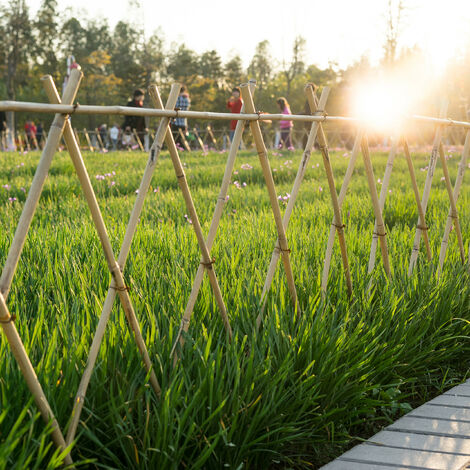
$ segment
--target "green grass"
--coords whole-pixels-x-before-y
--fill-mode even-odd
[[[343,209],[354,290],[354,300],[349,303],[337,244],[332,262],[327,301],[320,300],[320,278],[332,213],[327,184],[319,153],[313,156],[287,232],[302,316],[296,321],[282,270],[278,269],[269,298],[264,326],[258,334],[253,333],[262,287],[276,236],[274,221],[257,156],[252,152],[240,152],[232,180],[240,182],[241,190],[232,185],[214,246],[215,267],[234,331],[233,341],[228,343],[208,281],[204,280],[180,363],[172,369],[170,353],[199,263],[198,246],[167,153],[159,160],[124,274],[163,393],[159,401],[149,385],[139,355],[117,299],[91,381],[73,454],[75,460],[95,468],[317,468],[410,409],[466,378],[470,353],[470,279],[461,265],[453,231],[443,275],[438,281],[422,254],[413,278],[406,277],[417,215],[404,157],[397,157],[384,213],[394,279],[387,283],[379,255],[372,294],[366,296],[368,256],[374,220],[364,169],[360,158]],[[56,154],[9,294],[8,305],[52,407],[65,429],[111,277],[68,154]],[[0,338],[0,468],[56,468],[60,465],[47,428],[42,422],[4,336]],[[86,154],[85,159],[114,249],[118,253],[146,161],[146,155],[134,153]],[[0,186],[0,268],[4,263],[40,155],[1,154]],[[207,234],[225,166],[226,154],[181,154],[203,229]],[[436,260],[449,205],[439,163],[427,212],[432,251]],[[278,195],[290,192],[300,157],[300,152],[270,155]],[[470,242],[470,187],[465,183],[458,202],[465,247]],[[341,152],[331,155],[338,191],[349,160]],[[423,189],[427,155],[414,156],[419,186]],[[387,155],[373,154],[375,178],[383,178]],[[459,155],[448,160],[451,177],[455,179]]]

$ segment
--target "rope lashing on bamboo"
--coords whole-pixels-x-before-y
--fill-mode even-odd
[[[112,289],[113,289],[119,292],[128,291],[130,291],[130,287],[128,286],[127,285],[122,287],[110,285],[109,288]]]
[[[201,262],[199,263],[208,269],[212,269],[212,265],[215,264],[216,259],[214,258],[213,258],[208,262],[201,261]]]
[[[10,322],[15,322],[17,318],[16,314],[12,314],[8,319],[4,320],[0,320],[0,323],[5,324],[12,323]]]

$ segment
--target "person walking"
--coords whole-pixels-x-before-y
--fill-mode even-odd
[[[120,130],[116,122],[112,127],[109,132],[109,136],[112,144],[113,150],[116,151],[120,132]]]
[[[243,103],[242,99],[240,97],[240,88],[236,87],[232,89],[232,93],[227,103],[227,107],[231,113],[236,114],[240,114]],[[238,120],[232,120],[230,123],[230,142],[232,142],[234,134]]]
[[[293,126],[293,122],[290,120],[280,120],[280,132],[281,132],[279,148],[285,147],[289,150],[294,150],[292,143],[291,135]],[[282,114],[287,115],[292,114],[289,105],[287,101],[284,97],[280,97],[276,101],[280,109]]]
[[[145,116],[126,116],[122,128],[125,129],[130,128],[131,132],[135,129],[142,142],[147,131],[145,123]],[[129,107],[143,108],[144,92],[142,89],[136,89],[133,94],[133,99],[128,102],[126,106]]]
[[[184,143],[179,131],[181,130],[184,136],[186,136],[188,127],[187,119],[178,117],[172,121],[171,126],[172,131],[176,144],[180,146],[181,148],[185,148]],[[181,86],[180,93],[176,101],[175,110],[180,111],[186,111],[190,109],[190,105],[191,103],[190,98],[185,86]]]

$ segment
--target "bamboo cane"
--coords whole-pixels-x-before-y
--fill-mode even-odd
[[[57,447],[62,451],[66,449],[67,446],[59,425],[49,404],[32,365],[16,328],[14,324],[15,318],[11,316],[5,301],[4,297],[0,292],[0,323],[4,333],[9,343],[13,354],[38,408],[45,422],[51,424],[52,428],[52,438]],[[68,465],[74,464],[73,463],[70,453],[67,453],[63,461]]]
[[[211,126],[209,124],[206,129],[207,129],[207,132],[214,146],[214,148],[217,148],[217,142],[212,130]]]
[[[73,131],[74,131],[75,139],[79,147],[80,149],[81,147],[81,143],[80,141],[78,132],[76,128],[74,128]]]
[[[202,152],[205,152],[204,143],[203,145],[202,139],[201,139],[197,130],[195,126],[193,129],[193,131],[194,133],[198,142],[200,147],[201,147]]]
[[[95,128],[95,133],[99,146],[100,150],[104,150],[104,144],[103,142],[99,131],[98,128]]]
[[[178,128],[178,132],[181,140],[186,151],[190,152],[191,150],[191,149],[181,128]]]
[[[352,176],[358,155],[359,155],[362,139],[364,132],[362,128],[360,128],[357,134],[347,169],[338,198],[338,204],[341,209],[342,204],[346,195],[347,189]],[[331,226],[325,255],[324,266],[322,276],[322,282],[321,286],[322,294],[325,297],[327,286],[330,266],[332,254],[336,231],[335,223],[335,219],[333,218]]]
[[[24,151],[23,139],[22,138],[20,133],[16,134],[18,135],[18,143],[20,148],[20,152],[23,153]]]
[[[148,354],[139,326],[121,271],[114,255],[113,251],[103,219],[79,148],[74,136],[71,124],[67,119],[64,130],[64,136],[68,150],[84,192],[105,256],[113,280],[114,287],[118,292],[129,324],[134,333],[135,339],[147,370],[150,375],[150,382],[159,397],[161,391]],[[51,76],[43,83],[46,93],[50,101],[56,103],[60,103],[60,99]]]
[[[149,152],[149,156],[136,199],[128,224],[117,262],[123,272],[125,265],[142,210],[146,194],[147,194],[158,157],[161,152],[165,134],[168,128],[169,118],[164,117],[161,121],[157,132],[155,140]],[[116,294],[115,286],[110,285],[102,310],[98,325],[90,350],[86,366],[75,398],[73,411],[67,435],[67,442],[72,442],[74,438],[82,409],[84,405],[84,400],[98,354],[105,330],[112,308]],[[168,109],[174,109],[179,92],[179,86],[173,86],[166,105]]]
[[[459,196],[460,190],[463,180],[465,170],[467,166],[467,162],[470,152],[470,131],[467,131],[466,137],[461,159],[458,170],[458,172],[454,187],[454,193],[453,193],[455,201],[457,201]],[[441,274],[446,254],[448,244],[448,240],[451,229],[453,223],[452,212],[452,208],[450,207],[442,240],[441,245],[439,257],[438,276]]]
[[[431,189],[432,181],[437,161],[439,150],[439,145],[441,141],[443,129],[442,125],[438,125],[435,133],[432,150],[428,166],[428,170],[422,197],[423,216],[425,217]],[[419,218],[416,230],[409,266],[408,275],[411,276],[417,261],[420,245],[421,233],[422,231],[419,226]],[[443,118],[447,114],[448,102],[443,100],[440,111],[440,118]]]
[[[411,157],[407,140],[403,136],[403,147],[405,156],[408,166],[410,176],[415,199],[417,205],[419,218],[419,223],[421,228],[426,249],[427,258],[430,263],[432,256],[429,241],[424,213],[421,203],[418,186],[417,187],[416,177]]]
[[[273,178],[266,149],[261,132],[259,122],[255,121],[250,121],[250,127],[255,143],[266,184],[278,234],[278,238],[289,290],[298,316],[300,315],[300,310],[298,305],[296,289],[291,265],[286,235],[283,224],[280,209]],[[249,86],[246,82],[240,86],[244,102],[245,102],[245,108],[248,113],[255,113],[255,108]]]
[[[207,238],[207,246],[209,250],[212,248],[225,204],[229,186],[235,162],[245,125],[245,122],[240,120],[237,123],[230,149],[220,190],[217,200]],[[174,364],[176,364],[178,357],[176,350],[177,345],[184,346],[184,340],[183,332],[187,334],[191,317],[203,279],[205,267],[200,263],[195,277],[190,296],[187,303],[178,333],[172,348],[171,354],[174,358]],[[254,92],[256,81],[250,79],[250,90]],[[241,113],[246,109],[242,104]]]
[[[215,272],[209,249],[206,243],[190,191],[173,136],[170,132],[165,137],[165,142],[169,150],[170,155],[174,168],[176,177],[184,198],[187,210],[190,216],[192,223],[202,255],[202,259],[201,263],[206,269],[222,319],[230,340],[232,339],[232,331],[227,313]],[[155,87],[149,87],[149,94],[154,106],[159,109],[163,109],[163,104],[159,95],[155,91]]]
[[[40,150],[39,147],[37,139],[35,135],[32,136],[33,143],[35,147],[35,150]]]
[[[380,209],[383,212],[387,195],[390,180],[393,168],[394,159],[395,159],[397,151],[397,144],[398,136],[394,136],[392,139],[392,143],[387,162],[382,184],[379,201]],[[378,240],[377,223],[376,219],[374,226],[374,230],[371,245],[370,255],[369,259],[368,268],[368,274],[372,273],[375,264],[377,247]]]
[[[287,230],[290,219],[296,200],[302,182],[313,150],[315,141],[320,123],[318,122],[312,125],[309,136],[298,170],[286,209],[284,213],[283,222],[284,229]],[[279,240],[277,240],[273,251],[265,282],[261,296],[262,302],[262,307],[256,322],[256,328],[259,329],[264,311],[266,306],[267,296],[273,280],[279,258],[281,253]],[[319,114],[324,112],[330,89],[325,87],[320,98],[319,104],[312,109]],[[306,87],[306,93],[308,87],[313,86],[309,83]]]
[[[52,420],[52,437],[58,448],[62,450],[66,448],[65,440],[49,405],[19,336],[9,312],[6,303],[11,284],[33,216],[49,170],[51,162],[64,127],[66,116],[58,114],[55,117],[31,186],[16,230],[0,280],[0,309],[1,317],[0,322],[24,377],[44,420],[48,423]],[[74,69],[70,77],[64,93],[64,102],[68,104],[74,101],[82,76],[80,69]],[[64,460],[66,464],[72,464],[71,455],[67,454]]]
[[[26,148],[26,149],[28,152],[31,151],[31,146],[29,140],[29,139],[26,133],[24,133]]]
[[[449,174],[443,146],[441,141],[439,148],[439,153],[445,181],[450,203],[450,216],[453,220],[454,227],[455,227],[462,264],[465,264],[465,253],[458,214],[456,203],[453,192]]]
[[[88,145],[88,149],[92,152],[94,152],[94,148],[91,143],[91,140],[88,133],[86,128],[83,129],[83,130],[86,140],[86,141]]]
[[[141,151],[145,151],[141,140],[135,128],[133,129],[133,133],[135,137],[137,143]]]
[[[366,134],[363,136],[362,143],[362,151],[364,164],[373,206],[374,210],[374,214],[377,222],[376,229],[380,242],[383,263],[386,274],[389,279],[391,278],[391,273],[387,245],[385,228],[375,183],[375,179],[371,162],[368,143]]]
[[[50,167],[50,165],[65,124],[65,116],[61,114],[57,114],[54,118],[52,125],[31,185],[24,206],[0,279],[0,291],[7,300],[12,279],[16,270],[19,258],[33,217]],[[72,103],[75,98],[82,77],[82,73],[78,69],[74,69],[70,77],[65,90],[63,99],[65,103]],[[40,79],[46,80],[47,76]]]

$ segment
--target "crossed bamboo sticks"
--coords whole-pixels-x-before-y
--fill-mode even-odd
[[[326,292],[330,262],[336,231],[339,241],[348,294],[352,296],[352,286],[341,209],[359,152],[362,152],[375,218],[375,222],[368,268],[369,274],[374,269],[377,243],[381,246],[383,266],[387,277],[391,277],[383,211],[394,160],[401,143],[407,162],[418,212],[418,221],[409,270],[411,275],[417,259],[421,234],[424,239],[428,261],[431,255],[425,218],[432,180],[438,155],[442,165],[450,206],[439,258],[438,276],[445,258],[451,226],[455,227],[461,260],[465,264],[465,252],[458,215],[457,202],[470,152],[470,130],[468,131],[454,188],[452,188],[442,141],[443,123],[447,105],[443,105],[435,134],[423,196],[421,201],[408,144],[405,136],[396,135],[392,143],[379,199],[366,134],[363,128],[359,128],[347,171],[339,195],[336,191],[326,136],[321,122],[326,120],[325,107],[329,92],[326,87],[318,101],[313,85],[307,84],[305,91],[314,119],[286,210],[282,218],[267,152],[260,129],[259,121],[250,117],[256,114],[253,99],[254,85],[253,81],[241,86],[244,105],[229,152],[224,175],[207,239],[204,237],[176,145],[169,129],[169,114],[161,114],[161,122],[149,152],[149,156],[119,255],[115,257],[99,207],[69,117],[60,113],[55,116],[12,243],[0,279],[0,324],[11,346],[14,355],[44,419],[52,424],[52,436],[55,443],[64,453],[65,464],[73,465],[69,451],[75,437],[88,386],[115,298],[118,294],[154,391],[159,397],[161,392],[123,276],[123,271],[154,170],[164,142],[168,148],[179,186],[192,221],[201,254],[201,261],[171,354],[176,362],[178,355],[175,349],[183,344],[203,277],[206,270],[229,340],[233,336],[229,318],[215,272],[213,259],[210,253],[224,207],[237,152],[241,142],[245,122],[249,121],[267,189],[278,235],[261,297],[260,312],[255,327],[260,326],[277,263],[281,257],[289,289],[297,315],[300,315],[286,232],[299,190],[316,140],[318,141],[329,186],[334,215],[326,253],[322,279],[322,291]],[[6,301],[22,250],[53,156],[63,136],[86,198],[111,276],[110,285],[90,351],[88,360],[75,399],[66,440],[62,432],[38,380],[14,324],[15,317],[10,314]],[[46,93],[52,105],[72,105],[82,78],[81,71],[74,68],[61,101],[51,76],[42,79]],[[155,109],[163,111],[173,111],[181,85],[173,85],[165,108],[155,85],[148,90]]]

